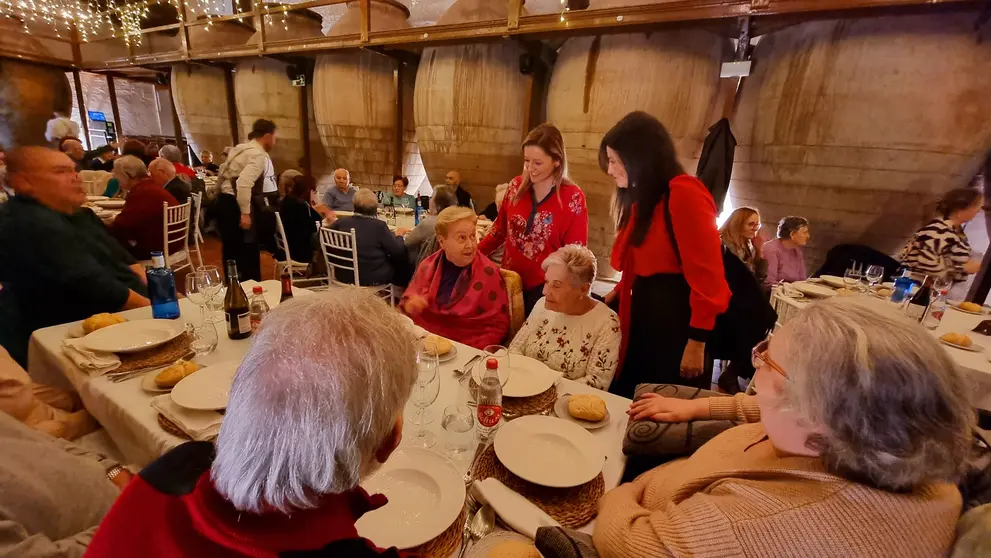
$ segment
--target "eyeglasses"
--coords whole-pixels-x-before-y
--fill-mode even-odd
[[[783,368],[769,357],[768,352],[770,338],[764,340],[752,349],[752,364],[756,370],[765,364],[784,377],[788,379],[788,375],[783,369]]]

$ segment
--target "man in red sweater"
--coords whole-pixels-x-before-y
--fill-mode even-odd
[[[163,251],[164,241],[164,214],[163,203],[172,206],[179,205],[178,201],[159,184],[150,177],[143,162],[135,156],[124,156],[115,161],[113,174],[126,194],[126,200],[121,212],[109,228],[112,235],[138,260],[149,260],[152,251]]]

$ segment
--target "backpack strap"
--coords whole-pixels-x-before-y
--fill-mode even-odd
[[[670,191],[670,187],[662,199],[664,210],[665,224],[672,246],[674,252],[678,261],[679,266],[683,267],[680,252],[673,225],[669,203]]]

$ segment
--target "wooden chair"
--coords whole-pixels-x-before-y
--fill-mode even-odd
[[[191,250],[195,251],[200,267],[202,267],[203,263],[200,245],[204,240],[200,230],[201,209],[202,199],[202,193],[193,193],[189,196],[192,203],[192,211],[190,217],[192,223],[191,227],[194,246]]]
[[[509,301],[510,327],[508,338],[510,341],[522,327],[526,317],[523,295],[522,281],[520,275],[513,271],[502,268],[500,268],[500,273],[506,285]]]
[[[167,202],[163,202],[164,221],[163,226],[163,233],[164,239],[163,252],[167,265],[176,273],[185,268],[192,268],[189,247],[189,232],[192,200],[177,206],[169,206]],[[181,249],[171,250],[173,246],[181,245]]]
[[[395,307],[395,298],[393,289],[391,284],[368,286],[361,285],[360,281],[357,248],[355,237],[355,232],[353,228],[348,232],[333,230],[322,226],[319,230],[320,244],[328,272],[327,282],[328,286],[341,285],[352,285],[368,289],[389,302],[390,306]],[[341,271],[350,273],[353,278],[353,283],[337,280],[337,273]]]

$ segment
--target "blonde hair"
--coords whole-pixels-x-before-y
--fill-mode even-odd
[[[755,215],[760,219],[759,211],[751,207],[741,207],[734,210],[727,220],[719,230],[719,233],[723,243],[732,248],[739,253],[748,255],[751,262],[761,257],[760,248],[759,243],[743,237],[742,230],[746,222],[750,217]],[[749,262],[745,258],[745,264]]]
[[[449,227],[454,223],[463,220],[470,219],[473,225],[477,222],[477,216],[470,208],[457,206],[453,206],[442,210],[437,216],[435,224],[435,235],[447,238]]]
[[[554,170],[554,187],[558,186],[564,181],[567,170],[567,160],[563,137],[559,129],[551,123],[543,123],[529,132],[520,148],[524,149],[529,146],[538,146],[555,162],[561,163]],[[523,198],[528,192],[532,186],[529,173],[523,172],[521,184],[515,196],[515,202]]]
[[[578,244],[569,244],[557,250],[545,258],[540,267],[546,272],[551,265],[563,265],[567,268],[573,287],[587,286],[589,290],[597,272],[597,263],[595,255],[585,246]]]

